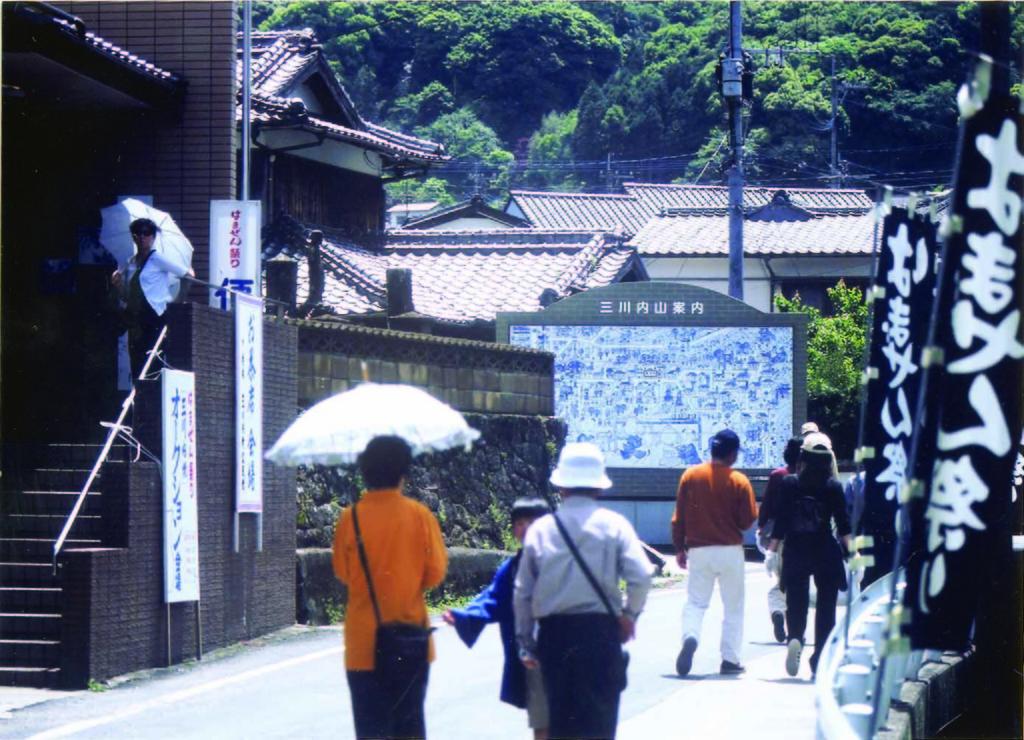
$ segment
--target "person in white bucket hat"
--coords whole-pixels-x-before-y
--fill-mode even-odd
[[[635,625],[645,603],[653,569],[631,524],[623,516],[597,505],[597,496],[613,485],[605,470],[603,454],[591,443],[570,443],[565,446],[549,481],[559,489],[564,501],[559,511],[536,520],[527,533],[516,581],[514,603],[520,657],[528,668],[541,667],[549,708],[549,736],[563,738],[614,738],[617,723],[620,694],[625,687],[627,656],[620,645],[635,637]],[[626,601],[624,606],[618,584],[622,579],[626,584]]]

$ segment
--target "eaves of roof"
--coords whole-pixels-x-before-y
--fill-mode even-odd
[[[446,223],[459,218],[468,218],[477,217],[489,219],[512,228],[530,228],[530,222],[513,215],[490,207],[485,204],[474,200],[458,203],[447,208],[434,211],[428,214],[409,221],[401,227],[401,230],[429,229],[433,225]]]
[[[265,127],[297,127],[338,140],[360,144],[402,162],[432,163],[448,160],[441,145],[365,121],[359,114],[352,100],[331,69],[313,32],[307,29],[253,33],[252,83],[254,108],[252,118]],[[308,111],[301,99],[288,97],[288,93],[315,73],[319,73],[325,82],[330,94],[351,125],[347,125]],[[238,50],[238,75],[241,76],[241,46]]]
[[[368,326],[363,324],[349,323],[319,319],[304,319],[286,318],[281,320],[286,324],[298,327],[346,332],[360,335],[394,339],[426,345],[454,347],[492,351],[496,348],[494,343],[478,340],[447,337]],[[514,345],[503,346],[500,349],[508,352],[531,356],[542,356],[550,353],[541,350]],[[437,322],[436,317],[425,317]],[[465,323],[463,322],[440,322],[444,323]]]
[[[819,215],[807,220],[785,221],[744,221],[744,254],[751,256],[819,256],[823,257],[870,256],[874,247],[875,217],[872,213],[855,215]],[[654,217],[629,243],[644,257],[710,257],[727,256],[729,248],[729,230],[727,216],[691,215],[662,215]]]
[[[396,159],[423,162],[440,162],[449,160],[438,144],[434,152],[414,149],[378,135],[342,126],[309,114],[301,100],[296,98],[273,98],[255,94],[252,98],[252,119],[259,127],[269,129],[298,129],[325,136],[334,140],[358,144]],[[240,119],[240,107],[235,117]]]
[[[183,78],[107,41],[86,29],[85,23],[80,19],[46,3],[3,3],[3,52],[8,53],[37,53],[122,91],[146,104],[156,107],[178,104],[187,85]]]

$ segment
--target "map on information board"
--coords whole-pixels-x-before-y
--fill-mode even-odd
[[[555,412],[569,424],[568,441],[591,441],[602,449],[611,468],[681,468],[707,459],[710,436],[728,426],[740,435],[741,450],[737,468],[776,468],[793,427],[793,329],[787,327],[575,326],[559,325],[512,325],[509,343],[555,353]]]

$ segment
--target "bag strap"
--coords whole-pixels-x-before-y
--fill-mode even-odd
[[[376,621],[379,626],[382,622],[381,616],[370,571],[363,541],[359,525],[357,513],[357,504],[353,502],[352,511],[352,516],[356,539],[362,568],[366,579]]]
[[[557,513],[553,513],[552,515],[561,534],[575,559],[579,565],[594,591],[596,592],[611,617],[618,618],[618,615],[613,608],[607,595],[599,584],[579,552],[576,546]]]

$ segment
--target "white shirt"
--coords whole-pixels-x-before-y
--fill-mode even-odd
[[[166,259],[154,248],[140,273],[140,286],[147,301],[158,316],[165,312],[167,305],[176,299],[180,290],[180,278],[187,273],[187,269],[182,269],[181,265]],[[137,269],[138,253],[126,265],[124,275],[126,290]]]
[[[516,580],[514,602],[517,636],[521,646],[532,652],[535,648],[534,633],[535,620],[558,614],[608,613],[604,604],[589,582],[564,540],[552,515],[546,515],[533,523],[527,532]],[[642,610],[650,587],[653,569],[631,524],[619,514],[603,508],[590,495],[567,496],[558,513],[559,517],[594,577],[607,595],[616,614],[626,613],[635,619]],[[618,584],[621,578],[626,581],[626,602],[624,610]]]

